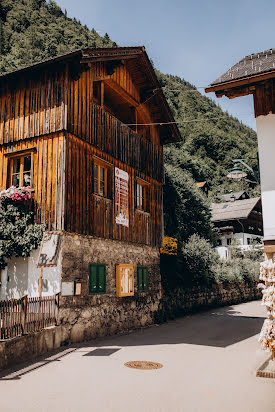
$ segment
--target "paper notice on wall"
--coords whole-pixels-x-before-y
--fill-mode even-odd
[[[115,212],[116,224],[118,224],[129,227],[129,177],[128,173],[118,168],[115,168]]]

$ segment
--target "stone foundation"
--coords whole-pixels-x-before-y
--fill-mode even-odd
[[[176,288],[178,289],[168,292],[163,292],[163,296],[160,305],[160,309],[156,316],[156,322],[163,321],[188,313],[197,311],[217,306],[222,306],[236,304],[258,299],[261,299],[262,295],[261,290],[257,289],[257,282],[252,283],[240,283],[224,285],[215,285],[211,288],[196,287],[188,290],[189,289]]]
[[[9,367],[17,364],[21,362],[27,361],[36,357],[44,354],[55,349],[59,348],[62,342],[62,328],[53,326],[45,329],[41,331],[26,335],[14,338],[8,340],[0,341],[0,370],[5,369]]]
[[[63,326],[63,340],[74,342],[81,341],[113,334],[148,325],[154,322],[155,314],[158,310],[161,297],[161,280],[159,262],[159,249],[148,246],[106,239],[101,239],[82,235],[65,233],[62,238],[62,281],[69,282],[80,278],[82,287],[82,295],[61,297],[60,301],[59,324]],[[135,265],[135,296],[121,297],[116,297],[116,264],[124,264]],[[99,263],[106,264],[106,294],[95,294],[89,295],[88,281],[89,277],[88,269],[90,263]],[[137,265],[148,266],[148,291],[142,292],[137,290]]]

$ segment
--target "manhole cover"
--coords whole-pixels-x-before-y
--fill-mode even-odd
[[[130,368],[140,369],[142,370],[146,370],[159,369],[163,367],[163,365],[159,363],[155,362],[145,361],[128,361],[130,362],[126,362],[124,365]]]

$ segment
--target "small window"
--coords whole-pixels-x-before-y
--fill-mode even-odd
[[[9,163],[8,183],[8,187],[12,186],[19,187],[28,186],[32,186],[32,153],[27,153],[29,154],[19,156],[9,157]]]
[[[90,263],[89,266],[89,294],[107,293],[106,292],[106,265],[104,264],[100,264]]]
[[[252,238],[251,240],[251,238],[247,238],[247,245],[250,245],[251,243]]]
[[[108,196],[108,167],[101,164],[95,162],[94,165],[94,180],[93,178],[94,186],[94,193],[101,196],[106,197]]]
[[[148,185],[145,181],[144,183],[139,180],[136,183],[136,209],[149,212],[148,207],[148,191],[149,183]]]
[[[222,241],[223,240],[219,239],[217,241],[217,246],[222,246]]]
[[[232,239],[231,238],[227,238],[227,244],[228,246],[231,245]]]
[[[138,290],[141,291],[147,291],[148,289],[148,267],[144,266],[138,266],[137,269],[137,282]]]
[[[144,195],[145,193],[144,186],[139,183],[137,183],[137,190],[136,205],[137,209],[144,210],[145,208],[145,200]]]

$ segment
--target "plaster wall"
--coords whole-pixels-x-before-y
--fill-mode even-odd
[[[269,114],[265,116],[261,115],[256,118],[258,139],[258,143],[260,166],[261,182],[262,200],[263,222],[264,240],[275,240],[275,163],[275,114]]]
[[[240,245],[244,246],[248,246],[251,244],[248,242],[252,242],[257,239],[262,238],[262,236],[246,233],[235,233],[231,235],[225,235],[220,237],[220,238],[222,242],[221,246],[229,246],[227,243],[227,239],[236,239],[239,243]]]
[[[39,290],[38,281],[40,273],[39,274],[40,269],[37,266],[38,257],[39,253],[39,249],[38,249],[31,252],[30,257],[24,258],[12,257],[9,261],[7,267],[2,271],[1,276],[0,296],[0,300],[11,299],[18,299],[26,295],[30,297],[37,297],[39,294]],[[51,267],[43,268],[43,279],[47,281],[47,289],[43,289],[42,296],[50,296],[60,292],[61,264],[61,257],[60,255],[57,267]]]

